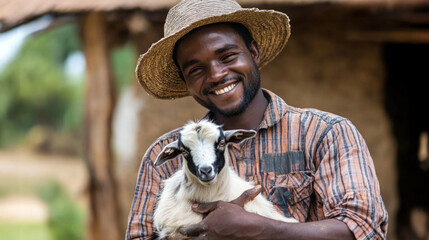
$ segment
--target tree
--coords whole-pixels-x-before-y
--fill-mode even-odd
[[[79,128],[81,116],[81,110],[76,106],[81,105],[76,95],[80,94],[82,86],[78,84],[67,81],[67,77],[64,70],[64,64],[69,54],[80,49],[79,40],[77,36],[77,27],[73,24],[69,24],[57,28],[28,37],[17,55],[8,65],[0,75],[0,146],[12,144],[21,139],[33,125],[42,125],[49,126],[53,128],[60,128],[64,126],[64,123],[72,125],[71,130]],[[70,119],[70,115],[74,116],[75,121],[65,121],[66,114]]]

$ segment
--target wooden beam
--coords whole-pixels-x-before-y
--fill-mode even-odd
[[[113,162],[111,151],[111,123],[114,101],[114,86],[110,70],[109,55],[107,51],[106,34],[106,27],[104,14],[100,12],[91,12],[84,16],[81,24],[82,36],[86,61],[85,126],[85,158],[88,167],[90,179],[90,200],[91,206],[90,227],[91,239],[96,240],[115,240],[123,238],[119,225],[120,214],[115,185],[115,179],[113,175]]]
[[[244,6],[273,5],[293,6],[294,5],[306,6],[313,5],[334,5],[351,7],[366,8],[380,8],[385,9],[400,8],[411,8],[423,6],[429,6],[429,0],[238,0],[239,3]]]
[[[429,43],[429,30],[394,30],[390,31],[350,31],[346,33],[346,38],[353,41],[381,42],[385,42],[408,43]]]

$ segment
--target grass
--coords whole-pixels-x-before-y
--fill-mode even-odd
[[[49,226],[45,223],[32,223],[18,222],[14,223],[0,222],[0,240],[12,240],[10,239],[17,240],[52,240],[49,231]]]
[[[66,189],[60,183],[57,175],[52,174],[52,169],[46,170],[42,168],[36,170],[41,172],[34,175],[30,174],[26,174],[30,170],[25,168],[21,169],[21,165],[14,166],[4,165],[10,168],[10,172],[2,169],[0,161],[0,191],[0,198],[16,195],[21,196],[29,196],[41,198],[48,208],[48,215],[49,220],[45,222],[30,222],[22,219],[20,222],[10,221],[3,217],[0,221],[0,240],[79,240],[84,239],[86,214],[72,197],[70,197]],[[21,162],[26,165],[26,160]],[[35,162],[27,161],[31,163]]]
[[[55,180],[47,181],[19,181],[14,181],[18,186],[12,186],[5,183],[0,176],[0,198],[6,196],[16,194],[21,195],[38,196],[47,204],[49,213],[49,222],[7,222],[7,220],[0,220],[0,240],[55,240],[59,239],[64,240],[80,240],[84,238],[85,224],[85,214],[76,202],[69,197],[65,189]]]

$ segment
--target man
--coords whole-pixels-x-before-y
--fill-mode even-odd
[[[290,35],[289,20],[285,14],[279,12],[254,9],[243,9],[234,0],[185,0],[173,7],[168,14],[165,26],[165,37],[151,47],[140,59],[136,70],[138,79],[147,92],[158,98],[171,99],[190,95],[210,112],[204,117],[223,125],[225,129],[256,129],[257,136],[239,145],[232,145],[229,150],[231,165],[241,177],[262,186],[262,193],[284,214],[298,219],[301,223],[284,223],[265,218],[245,211],[242,206],[257,193],[257,189],[250,190],[234,201],[196,204],[193,210],[206,216],[201,223],[180,229],[183,235],[192,239],[385,239],[387,229],[387,213],[380,195],[379,186],[370,154],[362,137],[349,120],[335,115],[312,109],[300,109],[289,106],[277,95],[260,87],[259,69],[269,62],[283,49]],[[156,236],[152,223],[152,215],[162,180],[172,175],[181,165],[181,158],[176,159],[156,169],[153,164],[157,155],[165,145],[177,139],[179,130],[174,130],[155,141],[143,157],[128,224],[127,239],[148,239]]]

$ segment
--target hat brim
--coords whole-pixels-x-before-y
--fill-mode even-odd
[[[208,18],[195,22],[182,29],[171,36],[165,37],[152,45],[146,53],[140,56],[136,68],[136,75],[139,82],[146,91],[151,95],[160,99],[174,99],[191,95],[190,94],[185,83],[179,75],[179,70],[175,64],[172,56],[174,47],[177,41],[195,28],[205,25],[222,22],[234,22],[243,24],[250,32],[253,38],[258,44],[260,55],[259,68],[263,67],[277,56],[285,46],[290,36],[290,27],[288,15],[272,10],[260,10],[255,8],[239,9],[232,13]]]

